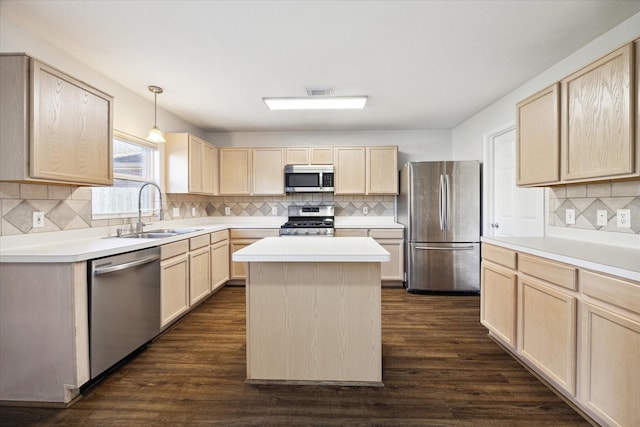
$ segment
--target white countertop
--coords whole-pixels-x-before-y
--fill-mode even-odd
[[[232,255],[233,261],[246,262],[389,262],[390,254],[372,238],[368,237],[314,237],[288,236],[286,237],[268,237],[239,250]]]
[[[287,217],[266,217],[262,218],[246,217],[204,217],[184,220],[160,221],[145,227],[145,231],[167,228],[197,228],[201,231],[164,238],[143,239],[133,238],[115,238],[116,230],[120,226],[100,227],[56,232],[32,233],[26,235],[0,236],[0,263],[61,263],[78,262],[161,245],[220,230],[235,228],[270,228],[277,229],[287,221]],[[347,221],[336,219],[336,228],[402,228],[403,226],[394,222],[392,217],[363,217],[350,217]]]
[[[640,281],[640,248],[636,249],[631,248],[596,244],[582,241],[549,237],[482,237],[482,241],[533,255],[549,258],[560,262],[633,280]]]

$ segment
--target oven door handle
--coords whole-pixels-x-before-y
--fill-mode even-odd
[[[138,266],[150,263],[159,259],[160,259],[160,255],[154,255],[146,257],[140,259],[125,263],[121,264],[104,266],[105,267],[96,267],[93,271],[94,275],[99,275],[129,269]]]

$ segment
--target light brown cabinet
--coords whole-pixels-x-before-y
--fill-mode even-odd
[[[346,147],[334,147],[335,187],[335,194],[372,195],[394,195],[398,193],[397,147],[393,146],[367,147]]]
[[[74,184],[85,185],[111,185],[113,181],[112,153],[113,125],[113,98],[97,89],[25,55],[3,54],[0,58],[0,141],[0,181],[14,181]]]
[[[230,239],[229,246],[230,280],[234,280],[237,281],[246,279],[246,262],[234,262],[232,259],[232,254],[237,251],[265,237],[274,237],[279,235],[279,229],[231,229],[229,233]]]
[[[630,281],[585,270],[581,272],[580,278],[584,294],[589,297],[581,306],[581,340],[579,348],[581,369],[579,399],[587,408],[595,413],[609,425],[624,426],[640,426],[640,414],[637,403],[640,396],[640,320],[640,283]]]
[[[533,95],[517,104],[516,108],[517,158],[517,186],[532,186],[557,183],[560,179],[560,85],[557,83]]]
[[[252,195],[284,195],[284,175],[285,153],[283,148],[275,147],[277,148],[254,148],[252,154],[253,158],[252,173]]]
[[[517,268],[517,253],[510,250],[490,245],[483,244],[482,250],[483,258],[481,270],[481,305],[480,309],[481,323],[491,331],[495,337],[514,351],[516,347],[517,319],[517,272],[513,269]]]
[[[166,141],[164,148],[165,153],[166,193],[183,193],[214,195],[218,193],[218,180],[217,149],[205,141],[193,135],[186,133],[166,133],[165,137]]]
[[[616,177],[638,176],[635,148],[633,106],[634,98],[632,81],[633,77],[633,44],[631,43],[617,50],[562,80],[562,93],[561,174],[563,181],[576,181],[609,179]]]
[[[187,239],[181,241],[172,243],[161,246],[161,323],[163,329],[189,310],[189,243]]]
[[[220,179],[220,195],[251,195],[252,148],[219,148],[219,155]]]
[[[335,230],[335,237],[371,237],[386,250],[390,253],[390,261],[381,263],[381,280],[384,282],[404,282],[404,250],[403,229],[383,229],[377,228],[373,229],[361,228],[339,228]]]
[[[319,165],[329,165],[333,164],[333,147],[288,147],[286,150],[286,164],[293,165],[304,165],[308,164]]]
[[[211,293],[211,268],[210,245],[210,236],[206,234],[189,239],[190,252],[189,256],[189,304],[192,306],[199,302]]]
[[[229,245],[229,234],[227,230],[210,233],[211,275],[211,292],[215,291],[223,286],[229,279],[229,258],[230,254]]]

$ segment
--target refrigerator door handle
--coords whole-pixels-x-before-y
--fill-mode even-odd
[[[444,209],[444,204],[446,196],[445,192],[444,175],[441,174],[439,182],[439,224],[441,230],[445,230],[444,217],[445,214]]]
[[[445,230],[449,230],[450,222],[450,185],[449,176],[447,173],[445,176],[445,203],[444,205],[445,209],[444,219],[445,217]]]
[[[416,246],[415,249],[420,250],[443,250],[447,251],[458,250],[473,250],[476,248],[472,245],[468,245],[470,246],[447,247],[422,246]]]

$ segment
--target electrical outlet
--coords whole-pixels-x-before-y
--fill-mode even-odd
[[[630,209],[618,209],[617,212],[616,216],[617,222],[617,227],[620,228],[630,228],[631,224],[630,211]]]
[[[596,214],[597,218],[597,225],[600,226],[606,226],[608,222],[607,214],[607,210],[597,210]]]
[[[32,223],[33,228],[41,228],[45,226],[44,221],[45,223],[44,216],[44,212],[34,211],[33,214],[33,225]]]
[[[197,214],[197,211],[195,207],[192,207],[192,215],[194,218]]]
[[[575,209],[566,209],[565,212],[565,222],[567,225],[571,225],[575,224]]]
[[[276,215],[278,214],[277,207],[276,208],[275,206],[271,208],[271,213],[272,215]]]
[[[230,215],[231,211],[230,213],[230,207],[225,207],[224,211],[225,213],[225,215]]]
[[[369,211],[369,207],[367,206],[363,206],[362,211],[364,215],[367,215]]]
[[[179,217],[180,215],[180,209],[178,207],[174,207],[172,211],[172,215],[175,219],[175,217]]]

